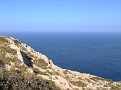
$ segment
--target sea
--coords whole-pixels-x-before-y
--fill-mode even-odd
[[[12,32],[8,32],[6,33],[0,33],[0,35],[4,35],[13,37],[18,39],[22,42],[27,44],[33,48],[34,48],[34,50],[38,51],[43,54],[44,54],[57,65],[65,69],[68,69],[84,73],[100,76],[100,77],[110,79],[116,81],[121,81],[121,33],[114,33],[112,32],[104,33],[96,32],[98,33],[88,32],[87,33],[81,32],[17,32],[19,33]]]

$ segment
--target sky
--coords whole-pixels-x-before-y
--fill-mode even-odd
[[[35,31],[44,32],[121,32],[121,0],[0,0],[0,32],[37,32]]]

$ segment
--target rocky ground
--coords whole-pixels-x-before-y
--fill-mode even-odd
[[[39,52],[37,52],[29,46],[23,43],[18,40],[11,37],[1,36],[0,37],[0,90],[17,90],[15,89],[22,90],[121,90],[121,83],[112,81],[107,79],[102,78],[97,76],[92,75],[69,70],[65,69],[63,69],[53,64],[52,60],[50,60],[44,55]]]

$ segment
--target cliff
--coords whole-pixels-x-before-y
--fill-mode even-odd
[[[45,55],[40,53],[41,52],[37,52],[29,46],[23,43],[18,40],[11,37],[4,36],[0,36],[0,90],[17,90],[15,89],[22,90],[121,90],[121,84],[117,82],[116,82],[106,79],[96,76],[88,74],[82,73],[76,72],[78,71],[73,71],[65,69],[63,69],[53,64],[52,60],[49,60]]]

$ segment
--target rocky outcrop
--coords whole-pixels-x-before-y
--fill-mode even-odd
[[[57,87],[56,90],[60,90],[58,89],[65,90],[116,90],[121,90],[121,83],[117,82],[112,82],[114,81],[109,80],[96,76],[88,74],[82,73],[76,72],[78,71],[73,71],[65,69],[63,69],[53,64],[52,60],[50,60],[44,55],[38,52],[37,52],[29,46],[23,43],[22,43],[18,40],[11,37],[0,36],[0,76],[2,76],[6,71],[10,73],[19,73],[20,77],[22,73],[23,76],[31,75],[34,77],[38,77],[46,81],[50,81],[46,83],[54,83],[55,87]],[[49,88],[45,89],[46,90],[53,90],[50,85]],[[38,86],[41,87],[41,85]],[[16,87],[15,87],[13,88],[18,88]],[[34,90],[32,89],[31,89],[29,90]],[[37,90],[42,90],[40,89],[39,89]],[[32,82],[34,82],[33,80]],[[3,85],[2,87],[4,87]],[[30,88],[29,86],[28,88]],[[36,88],[35,86],[34,88]],[[52,89],[49,89],[50,88]]]

